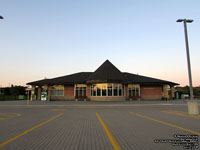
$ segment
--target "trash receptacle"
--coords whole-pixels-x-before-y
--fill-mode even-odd
[[[177,92],[175,92],[175,99],[179,99],[179,93]]]

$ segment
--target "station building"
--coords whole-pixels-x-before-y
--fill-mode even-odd
[[[27,83],[27,85],[31,85],[32,89],[31,95],[31,99],[36,99],[41,100],[41,92],[46,90],[47,94],[48,100],[79,100],[102,101],[112,101],[135,100],[157,100],[169,98],[174,98],[174,86],[179,84],[173,82],[139,75],[126,72],[122,72],[118,69],[107,59],[96,71],[92,72],[81,72],[59,77],[54,78],[50,79],[45,79]]]

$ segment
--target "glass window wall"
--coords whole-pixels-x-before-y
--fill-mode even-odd
[[[100,84],[95,84],[91,85],[91,96],[124,96],[124,85],[120,84],[104,83],[98,83]]]
[[[136,84],[129,84],[128,87],[128,92],[129,96],[133,97],[137,97],[140,96],[140,86]]]
[[[51,93],[50,91],[51,94],[49,95],[54,96],[64,96],[64,86],[62,85],[55,85],[51,87]]]
[[[81,84],[76,84],[75,87],[75,96],[80,97],[82,97],[86,96],[86,89],[87,85]]]

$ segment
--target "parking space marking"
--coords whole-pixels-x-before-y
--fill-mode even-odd
[[[114,148],[114,150],[120,150],[121,149],[117,142],[107,127],[103,121],[98,113],[96,111],[96,115],[99,120],[101,124],[109,139],[111,143]]]
[[[6,113],[0,113],[1,118],[0,119],[1,120],[10,119],[8,118],[13,118],[21,116],[21,114],[17,113],[8,113],[10,114]]]
[[[200,119],[200,115],[191,115],[186,112],[178,111],[170,110],[172,111],[159,111],[161,112],[169,114],[171,114],[179,116],[188,117],[193,118]]]
[[[182,130],[188,132],[198,135],[200,135],[200,133],[198,132],[183,128],[184,127],[177,126],[163,121],[152,118],[144,115],[133,112],[128,112],[131,114],[133,114],[139,117],[154,121],[155,122],[166,125],[172,127]]]
[[[38,128],[43,125],[46,124],[51,121],[61,116],[62,114],[63,116],[63,113],[59,113],[59,114],[53,117],[48,120],[41,123],[25,131],[10,139],[0,144],[0,148],[1,147],[8,144],[9,143],[13,141],[26,134],[32,131],[37,128]]]

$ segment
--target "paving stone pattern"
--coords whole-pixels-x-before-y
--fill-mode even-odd
[[[5,145],[5,146],[0,147],[0,150],[112,150],[114,149],[96,115],[96,111],[98,113],[119,145],[122,150],[164,150],[175,149],[180,150],[184,148],[180,146],[173,147],[168,143],[158,144],[154,143],[154,139],[174,139],[174,134],[192,134],[185,131],[162,124],[154,121],[139,117],[129,112],[133,112],[147,116],[179,126],[200,133],[200,119],[174,115],[160,112],[164,110],[168,111],[170,110],[187,111],[187,106],[182,103],[179,105],[163,105],[163,103],[153,103],[156,105],[142,105],[131,102],[125,103],[108,103],[109,107],[103,106],[107,103],[86,103],[91,106],[77,103],[76,105],[70,102],[70,104],[62,106],[54,105],[53,104],[44,106],[45,105],[36,104],[32,107],[21,104],[19,105],[10,104],[4,105],[0,105],[0,113],[8,114],[15,113],[21,113],[19,117],[2,120],[0,120],[0,144],[41,123],[48,120],[58,114],[63,112],[63,115],[43,125]]]

